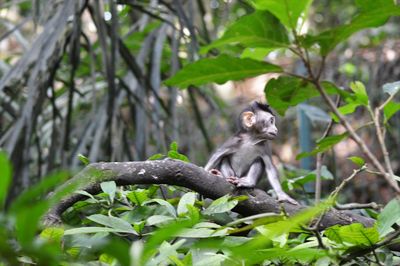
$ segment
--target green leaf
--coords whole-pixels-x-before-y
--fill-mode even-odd
[[[389,101],[384,107],[383,112],[384,110],[385,122],[386,122],[396,113],[400,110],[400,103],[398,102]]]
[[[0,151],[0,210],[2,209],[6,198],[11,181],[12,175],[12,168],[7,155],[5,152]]]
[[[122,232],[134,234],[138,235],[137,234],[133,229],[133,228],[130,223],[120,218],[110,216],[106,216],[101,214],[95,214],[88,217],[87,218],[92,221],[99,224],[118,230],[118,232]]]
[[[45,228],[40,234],[40,237],[43,239],[48,240],[46,241],[54,243],[58,244],[61,244],[61,241],[64,234],[64,229],[59,227],[47,227],[49,228]]]
[[[95,227],[91,226],[93,227],[84,227],[76,228],[65,230],[64,235],[86,234],[99,233],[117,232],[121,232],[121,230],[113,228],[103,227]],[[128,232],[123,232],[126,233],[130,233]]]
[[[230,196],[229,195],[225,195],[225,196],[219,198],[212,202],[203,212],[203,214],[208,215],[220,213],[223,213],[229,211],[235,207],[237,205],[238,201],[239,200],[230,200]]]
[[[379,233],[380,236],[383,237],[393,230],[392,226],[396,223],[400,223],[400,200],[398,199],[393,199],[388,203],[379,215],[377,221],[377,229]]]
[[[77,155],[79,160],[85,165],[86,165],[90,164],[90,160],[85,156],[81,154],[79,154]]]
[[[174,218],[170,216],[160,215],[154,215],[147,218],[146,223],[146,224],[150,226],[159,224],[164,223],[171,222],[169,221],[174,220]]]
[[[312,84],[306,81],[297,78],[285,76],[281,76],[277,78],[269,80],[265,88],[265,93],[269,103],[280,115],[284,115],[286,111],[289,107],[294,106],[305,101],[306,100],[319,95],[318,91],[315,88]]]
[[[136,189],[136,190],[129,192],[126,196],[129,200],[139,206],[141,206],[143,203],[144,202],[149,199],[148,195],[148,191],[143,189]]]
[[[264,11],[257,11],[249,15],[244,16],[240,18],[230,26],[226,30],[222,37],[201,49],[201,53],[204,53],[213,48],[219,47],[228,44],[235,44],[239,43],[246,47],[250,47],[255,48],[255,47],[270,48],[278,48],[287,46],[288,42],[287,31],[277,19],[268,12]]]
[[[178,150],[178,145],[176,141],[173,141],[170,145],[170,150],[175,151],[177,152]]]
[[[186,241],[185,239],[181,239],[171,245],[171,244],[165,241],[157,248],[157,250],[159,254],[151,259],[151,265],[164,265],[164,262],[168,261],[170,257],[177,257],[178,255],[177,249],[181,247]]]
[[[230,265],[229,263],[227,264],[222,263],[228,259],[225,255],[212,252],[206,252],[196,260],[194,265],[199,266],[209,266]]]
[[[281,67],[268,63],[245,58],[243,59],[233,57],[226,55],[221,55],[214,58],[204,58],[186,66],[182,69],[173,77],[165,81],[165,84],[169,86],[177,86],[181,88],[185,88],[191,85],[195,85],[196,86],[214,82],[221,84],[226,82],[229,80],[239,80],[250,77],[272,72],[275,73],[282,72]]]
[[[324,234],[331,240],[335,241],[335,242],[344,244],[346,243],[355,245],[370,246],[378,242],[379,240],[379,233],[375,227],[366,228],[360,223],[354,223],[352,224],[343,226],[337,225],[331,227],[326,230]]]
[[[269,53],[276,49],[270,48],[245,48],[241,55],[241,58],[248,58],[260,61],[263,61]]]
[[[381,26],[386,23],[387,19],[392,16],[400,16],[400,11],[399,7],[394,5],[392,0],[384,0],[385,4],[378,3],[374,4],[372,0],[368,1],[362,1],[364,7],[361,10],[360,14],[355,17],[350,23],[336,27],[336,28],[328,30],[316,36],[308,37],[306,41],[310,47],[314,43],[318,43],[320,47],[320,51],[321,55],[326,55],[332,50],[336,47],[336,45],[345,40],[353,34],[361,30],[373,27],[377,27]]]
[[[207,228],[186,228],[188,229],[184,229],[175,235],[175,236],[179,237],[192,238],[202,238],[219,237],[227,235],[228,231],[228,227],[220,230],[216,230]]]
[[[391,96],[397,93],[400,89],[400,81],[396,81],[398,82],[388,83],[384,84],[383,86],[383,90],[384,92],[389,94]]]
[[[365,87],[361,82],[358,81],[350,83],[350,87],[354,93],[355,97],[356,97],[355,101],[362,105],[367,106],[369,105],[369,101],[367,93]]]
[[[115,202],[114,201],[116,190],[116,183],[113,181],[109,181],[105,182],[102,182],[100,185],[103,192],[107,193],[109,197],[111,202]]]
[[[196,221],[185,219],[179,219],[177,222],[171,223],[159,229],[152,234],[147,240],[143,249],[142,263],[139,265],[145,265],[147,261],[151,258],[151,256],[157,253],[157,247],[163,242],[174,237],[177,234],[185,228],[191,227]]]
[[[193,206],[195,202],[196,198],[196,193],[192,192],[187,192],[189,193],[185,193],[181,198],[178,204],[177,211],[178,215],[181,215],[187,212],[188,212],[187,205]]]
[[[176,217],[176,212],[174,207],[168,202],[164,200],[155,198],[157,199],[153,199],[145,202],[142,204],[145,205],[155,202],[159,204],[160,205],[165,207],[168,213],[169,213],[174,217]]]
[[[317,142],[316,148],[310,152],[305,152],[301,153],[296,156],[296,160],[298,160],[309,156],[313,156],[317,154],[317,153],[324,152],[331,148],[333,146],[340,142],[347,137],[348,137],[348,133],[346,132],[344,133],[339,135],[329,136]]]
[[[177,152],[177,151],[172,150],[167,152],[169,153],[167,154],[169,158],[174,159],[180,160],[182,161],[189,162],[189,159],[184,155]]]
[[[270,79],[266,85],[265,90],[266,98],[268,99],[268,103],[281,115],[284,115],[286,111],[289,107],[295,106],[307,100],[315,97],[320,95],[318,91],[314,85],[305,80],[299,78],[287,76],[281,76],[274,79]],[[322,86],[327,90],[328,94],[343,94],[342,90],[336,87],[332,84],[328,82],[322,82]]]
[[[163,158],[165,156],[163,154],[159,153],[157,154],[155,154],[149,157],[147,160],[158,160]]]
[[[251,0],[256,9],[261,10],[267,10],[276,16],[287,28],[294,29],[296,28],[298,19],[303,12],[307,13],[306,12],[312,1],[313,0]]]
[[[365,162],[363,158],[357,156],[354,156],[346,158],[350,160],[358,166],[361,167],[365,164]]]

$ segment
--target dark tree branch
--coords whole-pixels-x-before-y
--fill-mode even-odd
[[[157,161],[119,162],[103,163],[92,163],[74,177],[59,188],[59,190],[65,186],[73,182],[79,182],[79,188],[93,194],[100,192],[100,183],[104,181],[114,180],[119,185],[146,184],[161,184],[176,185],[188,188],[193,190],[208,198],[215,199],[227,194],[238,195],[248,195],[248,199],[239,203],[240,204],[233,210],[245,216],[268,212],[280,213],[280,204],[274,199],[261,190],[257,189],[238,189],[224,179],[218,177],[210,174],[202,168],[190,163],[169,159]],[[319,227],[321,229],[337,224],[343,225],[358,222],[371,227],[375,221],[373,219],[350,213],[336,210],[330,210],[323,217]],[[60,222],[62,213],[76,202],[85,199],[85,196],[78,194],[73,194],[67,196],[49,210],[45,217],[44,224],[52,224]],[[283,203],[284,208],[289,215],[292,215],[307,207]]]

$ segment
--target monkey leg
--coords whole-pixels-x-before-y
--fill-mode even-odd
[[[262,158],[259,157],[252,163],[246,175],[238,179],[238,181],[236,185],[237,187],[246,188],[254,188],[256,185],[260,177],[262,176],[264,168],[264,164]]]

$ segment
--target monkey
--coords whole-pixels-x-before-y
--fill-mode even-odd
[[[269,105],[255,101],[241,111],[238,121],[239,129],[235,135],[230,138],[215,151],[204,168],[212,174],[222,177],[239,188],[254,188],[259,180],[263,175],[265,170],[269,182],[277,195],[278,201],[284,201],[298,205],[297,201],[293,199],[283,191],[279,179],[278,172],[272,160],[270,147],[268,142],[276,138],[278,134],[278,130],[275,124],[275,116]]]

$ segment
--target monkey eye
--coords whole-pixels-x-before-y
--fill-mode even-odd
[[[274,123],[274,118],[271,118],[270,121],[271,124]]]

